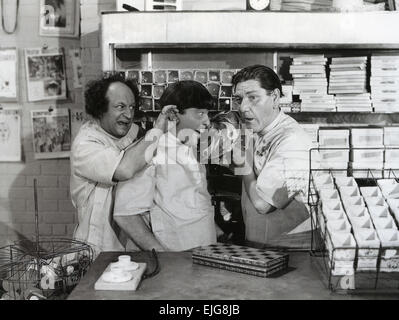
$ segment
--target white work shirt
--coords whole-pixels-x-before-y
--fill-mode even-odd
[[[182,143],[173,133],[168,132],[161,137],[157,149],[157,153],[153,160],[155,167],[155,195],[154,199],[155,205],[150,212],[150,216],[153,232],[162,245],[171,251],[181,251],[191,249],[195,247],[208,245],[216,242],[216,232],[214,218],[214,208],[211,203],[211,197],[207,189],[206,171],[205,166],[199,163],[192,147]]]
[[[307,197],[309,174],[309,150],[311,146],[311,139],[295,120],[281,112],[275,120],[259,133],[254,134],[254,171],[257,180],[256,189],[259,195],[264,201],[277,208],[274,212],[264,215],[259,214],[252,204],[243,187],[242,198],[243,213],[246,226],[246,234],[247,240],[269,244],[271,240],[278,238],[282,234],[286,235],[310,217],[305,204]]]
[[[309,151],[312,145],[309,137],[296,121],[281,111],[276,119],[263,130],[261,132],[254,135],[254,171],[257,177],[257,190],[262,199],[280,210],[294,197],[302,202],[306,201],[308,187],[309,171]]]
[[[142,214],[146,222],[150,224],[153,232],[158,241],[163,245],[166,251],[183,251],[199,246],[211,244],[216,242],[216,235],[214,217],[214,208],[211,203],[211,197],[207,190],[206,171],[205,166],[198,163],[193,148],[180,142],[172,133],[168,132],[160,137],[157,148],[156,155],[152,160],[151,164],[136,174],[133,178],[118,184],[115,194],[114,216],[126,216],[138,214]],[[148,211],[150,213],[148,222]]]
[[[124,151],[137,137],[139,129],[137,125],[133,124],[127,135],[119,139],[109,134],[101,128],[98,122],[94,120],[91,120],[82,125],[72,145],[71,160],[71,174],[70,189],[72,202],[78,212],[78,224],[73,237],[91,245],[97,254],[102,251],[116,251],[124,250],[123,246],[120,242],[112,226],[113,187],[117,184],[112,180],[115,171],[124,155]]]

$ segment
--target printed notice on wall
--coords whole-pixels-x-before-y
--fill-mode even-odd
[[[17,99],[17,49],[13,48],[14,49],[0,49],[0,101],[16,101]]]
[[[65,108],[60,109],[31,111],[34,151],[35,159],[42,159],[65,158],[70,156],[71,144],[71,137],[70,124],[69,109]]]
[[[25,49],[27,86],[28,94],[28,101],[57,100],[66,99],[66,94],[67,88],[66,83],[65,58],[62,50],[58,49],[46,50],[39,48],[35,49]]]
[[[82,88],[83,84],[82,77],[83,77],[83,73],[81,59],[81,54],[80,49],[70,49],[69,52],[69,56],[71,60],[72,64],[73,76],[73,85],[75,89],[80,88]]]
[[[0,111],[0,161],[5,162],[17,162],[21,161],[21,115],[20,110],[16,109],[5,109]]]

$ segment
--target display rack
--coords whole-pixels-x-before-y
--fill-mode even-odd
[[[382,257],[389,249],[395,256],[399,254],[399,246],[384,246],[380,244],[377,256],[377,264],[375,270],[371,271],[358,270],[359,250],[376,250],[376,247],[359,247],[358,242],[354,237],[356,245],[352,246],[339,247],[339,246],[328,249],[326,242],[332,243],[331,235],[326,227],[322,228],[320,219],[322,212],[320,195],[315,185],[315,176],[320,173],[329,173],[335,178],[336,175],[342,176],[353,177],[353,173],[357,171],[367,172],[365,178],[357,178],[355,179],[359,187],[368,186],[378,186],[377,179],[372,172],[376,169],[332,169],[320,168],[315,160],[315,152],[322,150],[340,150],[369,149],[371,148],[314,148],[310,149],[309,166],[310,164],[308,191],[308,203],[310,212],[312,233],[310,254],[312,259],[312,263],[320,273],[321,277],[327,288],[336,293],[352,294],[381,293],[399,293],[399,268],[390,272],[382,271],[380,267]],[[335,262],[333,258],[338,251],[355,251],[354,266],[354,275],[333,275],[333,270]],[[383,179],[394,179],[399,183],[399,178],[396,173],[399,169],[399,163],[397,168],[382,168]],[[399,147],[381,147],[376,149],[388,150],[391,149],[399,149]],[[394,218],[397,227],[399,220]],[[342,197],[337,187],[340,198]],[[353,227],[351,231],[353,235]]]

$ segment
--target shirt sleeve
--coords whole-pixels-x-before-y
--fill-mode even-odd
[[[271,156],[262,169],[257,179],[256,189],[260,197],[265,201],[279,209],[283,208],[298,194],[307,190],[308,173],[309,149],[307,143],[299,137],[288,137],[281,141]]]
[[[87,141],[82,141],[77,144],[72,152],[73,162],[72,170],[74,170],[74,173],[80,176],[93,181],[105,184],[112,185],[117,184],[112,180],[114,175],[115,171],[123,157],[125,151],[120,151],[115,148],[104,145],[97,141],[91,140]]]

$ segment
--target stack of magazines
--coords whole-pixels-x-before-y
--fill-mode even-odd
[[[371,92],[371,96],[375,113],[376,112],[399,112],[399,56],[371,56],[371,76],[370,80]]]
[[[194,249],[193,248],[192,257],[193,263],[217,268],[237,272],[248,274],[261,277],[267,277],[277,272],[288,268],[289,254],[274,251],[222,243],[219,243]]]
[[[332,5],[332,0],[281,0],[281,11],[295,11],[299,12],[304,11],[331,11]]]
[[[372,112],[370,95],[367,91],[367,56],[362,56],[360,57],[336,57],[332,58],[330,66],[329,89],[329,94],[336,94],[337,111],[344,111],[353,112],[357,111],[362,112]]]
[[[334,96],[327,94],[327,87],[326,66],[327,58],[323,55],[301,55],[293,58],[293,62],[290,68],[290,72],[293,78],[293,94],[298,95],[301,100],[301,111],[336,111]]]

